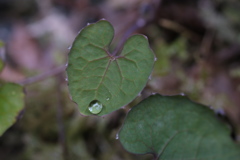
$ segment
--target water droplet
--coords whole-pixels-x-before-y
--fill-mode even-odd
[[[68,64],[68,63],[66,63],[65,65],[67,68]]]
[[[151,74],[148,78],[150,81],[152,79],[152,75]]]
[[[72,45],[71,45],[68,47],[69,51],[72,47]]]
[[[157,57],[156,58],[155,56],[154,61],[157,61]]]
[[[116,135],[116,139],[119,139],[119,135],[117,133]]]
[[[108,101],[111,99],[109,98],[105,99]]]
[[[186,96],[185,95],[183,92],[179,94],[182,96]]]
[[[88,106],[89,111],[93,114],[97,114],[101,112],[103,107],[102,103],[97,100],[92,100],[94,101],[90,102],[89,107]]]
[[[225,111],[222,109],[219,109],[215,110],[215,113],[218,115],[224,116],[225,115]]]
[[[153,95],[154,95],[158,94],[155,92],[150,93]]]
[[[68,81],[68,78],[65,78],[65,81]]]
[[[137,95],[140,97],[141,96],[141,92]]]
[[[87,26],[91,24],[89,23],[87,23]]]

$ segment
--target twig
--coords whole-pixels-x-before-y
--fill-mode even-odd
[[[207,30],[202,40],[200,47],[200,53],[203,57],[208,58],[209,58],[209,54],[211,53],[209,53],[211,49],[211,47],[213,44],[213,42],[215,34],[214,32],[209,30],[208,32]]]
[[[127,38],[135,31],[138,29],[143,27],[154,18],[153,14],[152,15],[150,18],[145,18],[143,17],[145,16],[140,14],[139,18],[136,21],[125,33],[121,39],[120,43],[119,44],[111,55],[116,56],[122,47]],[[49,71],[33,77],[28,78],[18,82],[17,83],[24,86],[27,85],[31,85],[29,84],[35,83],[39,81],[43,80],[52,76],[54,76],[64,71],[66,67],[65,65],[61,66],[60,66]],[[152,4],[148,3],[153,6],[153,10],[151,10],[151,12],[154,13],[160,5],[161,4],[161,0],[152,0]]]
[[[62,96],[61,81],[63,78],[61,74],[59,74],[56,78],[57,84],[56,82],[57,96],[57,119],[58,129],[58,133],[59,141],[61,145],[63,158],[64,160],[68,160],[68,156],[69,157],[67,144],[66,142],[65,129],[63,121],[63,107]]]
[[[195,42],[200,42],[201,40],[201,38],[195,33],[182,25],[171,20],[166,19],[162,19],[158,21],[159,25],[163,27],[176,32],[181,34],[189,39],[190,39]]]
[[[54,76],[64,71],[66,67],[67,66],[63,65],[58,67],[57,67],[47,72],[40,74],[36,76],[25,79],[19,82],[16,82],[19,84],[24,86],[27,85],[38,82],[39,81],[43,80],[52,76]]]

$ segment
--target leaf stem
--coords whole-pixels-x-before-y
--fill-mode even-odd
[[[43,80],[52,76],[54,76],[62,72],[67,68],[65,67],[67,66],[64,65],[60,66],[48,71],[33,77],[30,77],[21,81],[17,82],[19,84],[24,86],[32,84],[37,82]]]
[[[58,135],[59,141],[61,145],[63,158],[64,160],[68,160],[69,157],[67,144],[66,142],[65,129],[63,121],[63,106],[62,91],[61,82],[63,78],[62,79],[62,74],[59,74],[56,78],[57,83],[56,81],[57,99],[57,116],[56,114],[58,129]]]

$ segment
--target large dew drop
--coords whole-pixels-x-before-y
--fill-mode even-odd
[[[90,108],[88,108],[91,113],[93,114],[97,114],[101,112],[103,107],[102,103],[97,100],[94,100],[90,102],[89,107]]]

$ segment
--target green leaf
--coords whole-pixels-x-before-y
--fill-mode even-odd
[[[155,159],[168,160],[240,160],[240,146],[232,141],[230,137],[230,130],[226,124],[217,119],[213,111],[203,105],[192,102],[186,96],[169,96],[153,95],[143,101],[136,106],[128,113],[123,126],[119,133],[120,140],[125,149],[132,153],[141,154],[150,153],[154,155]]]
[[[24,106],[24,98],[23,87],[17,84],[9,83],[5,83],[7,84],[0,85],[0,136],[15,122],[19,113],[23,108]]]
[[[108,49],[114,35],[114,30],[111,24],[105,20],[101,20],[96,23],[86,26],[79,34],[76,38],[71,48],[68,59],[67,75],[68,75],[69,90],[73,100],[78,104],[81,113],[85,115],[90,115],[94,114],[103,115],[107,114],[124,106],[131,102],[145,86],[153,68],[154,60],[154,54],[150,48],[146,37],[142,35],[134,35],[127,39],[121,52],[120,55],[114,55],[109,53]],[[92,104],[96,101],[96,105]],[[95,109],[91,108],[95,105]]]

